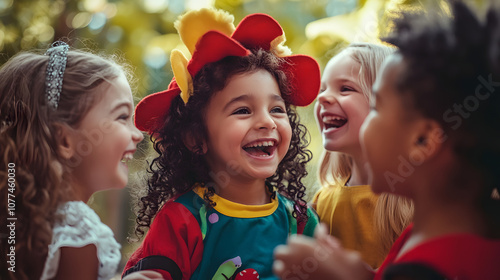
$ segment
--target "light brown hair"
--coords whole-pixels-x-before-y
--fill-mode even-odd
[[[67,55],[67,65],[64,73],[62,90],[58,107],[55,111],[48,105],[45,89],[46,70],[49,56],[28,52],[20,53],[12,58],[0,68],[0,145],[3,156],[0,162],[0,194],[3,198],[0,203],[0,207],[5,210],[8,208],[7,201],[8,194],[15,195],[15,208],[14,213],[16,218],[15,237],[15,244],[0,243],[2,251],[0,270],[2,279],[38,279],[43,269],[49,245],[52,240],[52,227],[56,219],[55,212],[60,203],[68,200],[72,194],[71,187],[68,183],[68,167],[58,151],[59,144],[58,133],[60,126],[66,126],[77,130],[80,122],[96,101],[100,91],[95,89],[104,82],[108,82],[125,72],[118,64],[97,55],[81,51],[69,51]],[[16,258],[15,274],[8,271],[6,256],[11,246],[15,246]],[[7,184],[9,172],[15,174],[15,187]],[[7,221],[7,211],[0,211],[0,219]]]

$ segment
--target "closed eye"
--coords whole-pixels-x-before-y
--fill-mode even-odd
[[[118,120],[127,120],[131,117],[130,116],[129,114],[124,114],[120,115],[117,119]]]
[[[247,108],[239,108],[235,110],[232,114],[232,115],[239,114],[250,114],[250,110]]]
[[[341,92],[356,91],[353,87],[347,86],[341,86],[340,90]]]
[[[273,108],[272,108],[270,112],[273,113],[286,113],[286,110],[282,107],[278,106]]]

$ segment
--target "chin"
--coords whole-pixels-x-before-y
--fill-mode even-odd
[[[123,189],[128,183],[128,177],[129,176],[125,177],[119,176],[121,177],[116,178],[116,180],[114,180],[113,184],[110,184],[110,189]]]
[[[379,195],[383,193],[384,192],[377,188],[379,186],[375,185],[372,185],[374,184],[370,185],[371,189],[373,193]]]
[[[375,180],[374,179],[370,185],[372,192],[379,195],[385,192],[390,192],[389,187],[386,183],[382,181],[382,182]]]
[[[324,140],[324,144],[323,147],[328,151],[343,152],[343,150],[345,150],[346,145],[340,141],[338,140]]]
[[[264,180],[274,175],[274,173],[260,173],[258,174],[257,174],[253,177],[257,179],[262,179]]]
[[[257,179],[266,179],[274,175],[276,169],[272,171],[255,171],[251,173],[254,173],[250,176]]]
[[[126,187],[128,183],[128,178],[124,180],[117,186],[117,189],[121,189]]]

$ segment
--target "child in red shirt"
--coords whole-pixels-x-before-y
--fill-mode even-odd
[[[374,84],[375,103],[360,132],[360,138],[372,172],[371,186],[375,193],[388,192],[411,198],[415,204],[414,221],[394,244],[386,259],[375,275],[361,263],[359,256],[342,248],[321,230],[317,231],[317,241],[300,237],[291,239],[286,247],[278,247],[275,251],[275,272],[284,279],[293,279],[290,275],[298,275],[302,280],[305,274],[314,279],[500,279],[500,202],[497,198],[500,182],[500,124],[500,96],[498,89],[500,78],[500,11],[491,8],[484,23],[462,2],[452,2],[453,17],[437,17],[427,14],[405,14],[396,23],[395,33],[385,40],[397,46],[400,50],[385,61],[380,78]]]

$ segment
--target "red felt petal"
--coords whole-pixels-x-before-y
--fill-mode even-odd
[[[283,69],[287,74],[289,80],[289,84],[293,85],[292,94],[290,97],[290,102],[297,106],[306,106],[312,103],[319,93],[320,87],[320,69],[318,63],[312,57],[304,55],[292,55],[284,58],[288,63],[283,65]]]
[[[187,68],[193,78],[199,70],[208,63],[211,63],[222,59],[229,56],[245,56],[250,54],[250,51],[245,48],[235,40],[217,31],[209,31],[200,38],[197,44],[191,60],[189,62]]]
[[[193,78],[199,70],[208,63],[214,62],[228,56],[245,56],[250,54],[250,49],[262,48],[266,50],[270,50],[270,43],[277,37],[283,35],[283,30],[276,20],[266,14],[252,14],[243,19],[237,27],[231,38],[217,31],[210,31],[203,35],[199,40],[192,58],[189,62],[187,68]],[[287,74],[292,90],[289,100],[294,106],[306,106],[312,103],[319,93],[320,87],[320,71],[318,63],[311,56],[301,55],[293,55],[284,58],[288,63],[283,65],[283,69]],[[162,125],[170,107],[172,100],[180,94],[180,90],[174,78],[167,90],[149,95],[139,102],[135,110],[135,123],[138,128],[151,134]]]
[[[181,91],[174,79],[173,79],[170,84],[167,90],[151,94],[142,99],[137,105],[135,109],[134,120],[135,125],[139,130],[148,132],[149,134],[153,133],[153,130],[159,128],[168,112],[172,101],[175,97],[179,95]]]
[[[256,13],[258,14],[247,15],[236,28],[231,37],[242,44],[244,46],[249,49],[261,48],[265,50],[270,50],[270,43],[277,37],[282,35],[283,31],[278,22],[268,15]]]

